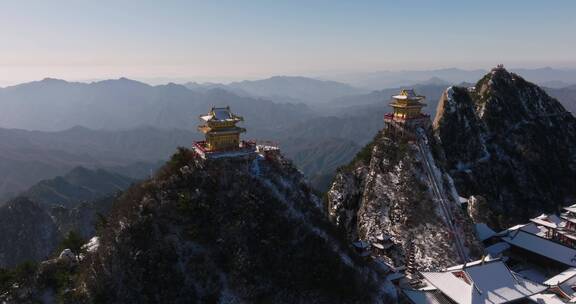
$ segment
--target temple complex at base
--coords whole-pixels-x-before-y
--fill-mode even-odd
[[[393,109],[393,113],[387,113],[384,117],[386,133],[390,135],[413,135],[417,128],[427,129],[431,125],[430,116],[421,112],[422,108],[427,105],[422,102],[425,98],[425,97],[416,94],[413,89],[402,89],[400,94],[392,96],[393,101],[389,104]]]

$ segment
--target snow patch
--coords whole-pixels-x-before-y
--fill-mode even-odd
[[[89,242],[83,245],[82,248],[83,249],[87,252],[91,253],[97,251],[98,248],[100,244],[99,239],[99,237],[95,236],[90,239]]]

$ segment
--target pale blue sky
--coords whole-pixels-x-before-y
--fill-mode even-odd
[[[443,67],[488,68],[498,63],[516,67],[576,67],[576,0],[542,1],[483,0],[469,1],[287,1],[120,1],[42,1],[0,1],[0,82],[31,80],[49,76],[73,80],[127,76],[140,79],[149,78],[229,79],[263,77],[275,74],[325,74],[331,71],[361,71],[439,68]]]

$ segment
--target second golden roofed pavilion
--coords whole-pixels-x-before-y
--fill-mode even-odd
[[[414,90],[410,89],[403,89],[399,95],[391,96],[394,100],[389,105],[393,107],[394,113],[394,117],[398,119],[408,119],[417,118],[421,116],[421,110],[426,104],[420,101],[426,97],[415,94]]]

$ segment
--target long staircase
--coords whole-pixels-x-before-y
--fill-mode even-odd
[[[442,181],[441,176],[438,176],[438,170],[429,148],[427,135],[422,128],[417,128],[416,140],[419,152],[425,164],[425,167],[427,178],[431,187],[434,199],[439,205],[445,220],[446,225],[452,235],[457,252],[462,262],[463,263],[467,262],[468,258],[460,230],[456,227],[454,218],[452,213],[451,202],[450,200],[446,198]]]

